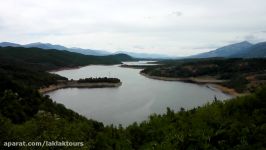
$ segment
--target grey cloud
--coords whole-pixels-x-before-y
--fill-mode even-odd
[[[134,45],[133,48],[136,49],[146,49],[142,46],[138,45]]]
[[[144,19],[152,19],[154,17],[150,16],[145,16]]]
[[[183,15],[184,14],[180,11],[175,11],[170,14],[171,15],[179,17]]]
[[[254,32],[250,34],[248,34],[244,36],[243,37],[244,40],[249,41],[255,43],[262,42],[266,41],[266,32],[265,31],[261,31],[259,32]]]
[[[253,35],[247,35],[243,38],[247,41],[253,41],[257,40],[257,37]]]
[[[3,30],[8,29],[8,28],[4,20],[4,19],[1,18],[1,15],[0,18],[0,30]]]
[[[194,47],[191,49],[198,50],[204,50],[215,49],[221,45],[207,45],[205,46]]]
[[[183,12],[179,11],[173,11],[167,14],[165,14],[150,16],[145,16],[144,19],[148,19],[146,20],[159,18],[172,17],[179,17],[183,15]]]
[[[225,45],[228,45],[241,42],[244,41],[248,41],[248,40],[243,39],[239,37],[238,37],[233,40],[226,40],[222,43],[228,43]],[[249,42],[250,42],[251,41],[249,41]]]

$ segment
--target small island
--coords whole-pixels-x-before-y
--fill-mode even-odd
[[[51,85],[47,87],[40,88],[39,91],[39,92],[43,94],[49,92],[60,89],[67,88],[96,88],[113,87],[118,87],[122,85],[122,82],[117,78],[113,78],[102,77],[98,78],[88,78],[76,80],[62,80],[57,82],[59,83]]]

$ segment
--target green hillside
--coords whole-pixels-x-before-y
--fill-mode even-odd
[[[122,60],[123,61],[133,60],[133,58],[127,55],[123,54],[112,55],[106,56],[92,56],[75,53],[66,51],[52,50],[44,50],[36,48],[32,48],[12,47],[0,47],[0,61],[8,60],[6,61],[9,62],[14,62],[26,64],[35,64],[33,65],[40,69],[47,70],[56,69],[64,67],[72,67],[83,66],[91,64],[103,64],[107,65],[116,64],[120,64]]]

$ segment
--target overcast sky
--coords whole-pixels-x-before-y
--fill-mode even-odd
[[[24,44],[35,42],[41,42],[64,45],[68,47],[76,47],[114,51],[123,50],[135,52],[161,53],[182,56],[208,51],[224,45],[247,40],[254,43],[264,41],[266,41],[266,0],[0,0],[0,42],[6,41]]]

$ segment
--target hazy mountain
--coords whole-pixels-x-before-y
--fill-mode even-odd
[[[266,42],[260,42],[262,43],[258,43],[254,45],[249,48],[242,51],[236,54],[232,55],[232,57],[250,58],[266,58]]]
[[[135,58],[148,59],[148,58],[153,59],[165,59],[174,58],[167,55],[159,54],[142,53],[138,53],[123,51],[118,51],[114,53],[102,50],[95,50],[78,48],[74,47],[70,48],[60,45],[56,45],[48,43],[40,43],[42,42],[33,43],[22,45],[14,43],[5,42],[1,42],[3,43],[0,43],[0,47],[8,47],[6,46],[16,47],[35,48],[48,49],[63,50],[67,51],[74,52],[86,55],[103,56],[115,54],[119,54],[123,53]]]
[[[89,55],[102,56],[111,54],[110,52],[99,50],[84,49],[80,48],[68,48],[61,45],[55,45],[48,43],[43,43],[37,42],[39,43],[33,43],[25,45],[22,46],[24,47],[28,47],[26,48],[33,47],[44,49],[49,49],[64,50],[72,52],[80,53],[82,54]]]
[[[129,52],[123,51],[119,51],[114,53],[106,52],[108,51],[98,50],[84,49],[80,48],[72,47],[74,48],[69,48],[59,45],[54,45],[47,43],[33,43],[29,44],[23,46],[25,47],[33,47],[45,49],[51,49],[64,50],[72,52],[81,53],[81,54],[90,55],[101,56],[115,54],[121,54],[121,53],[129,55],[132,57],[137,58],[151,58],[155,59],[162,58],[170,58],[170,56],[158,54],[139,53]]]
[[[252,44],[246,41],[238,43],[225,46],[212,51],[207,52],[198,54],[196,55],[190,56],[190,58],[202,58],[219,57],[230,57],[234,55],[238,55],[237,54],[242,52],[250,48],[251,46],[252,48]]]
[[[114,54],[106,56],[104,57],[110,57],[110,58],[118,60],[122,62],[123,61],[133,61],[136,59],[131,56],[126,54],[120,53],[117,54]]]
[[[65,47],[60,45],[55,45],[48,43],[42,43],[38,42],[36,43],[32,43],[24,45],[22,46],[28,48],[33,48],[33,47],[37,48],[46,49],[50,49],[63,50],[67,50],[69,49]]]
[[[0,45],[0,47],[9,47],[7,46],[14,47],[21,47],[21,45],[19,44],[7,42],[1,42]]]
[[[119,51],[115,52],[115,54],[120,53],[126,54],[131,56],[135,58],[148,59],[165,59],[174,58],[172,57],[167,55],[161,54],[144,53],[126,52],[128,51],[126,51]]]
[[[69,48],[69,50],[67,51],[75,52],[87,55],[92,55],[101,56],[110,55],[111,53],[107,51],[101,50],[95,50],[87,49],[77,48],[73,47],[75,48]]]

